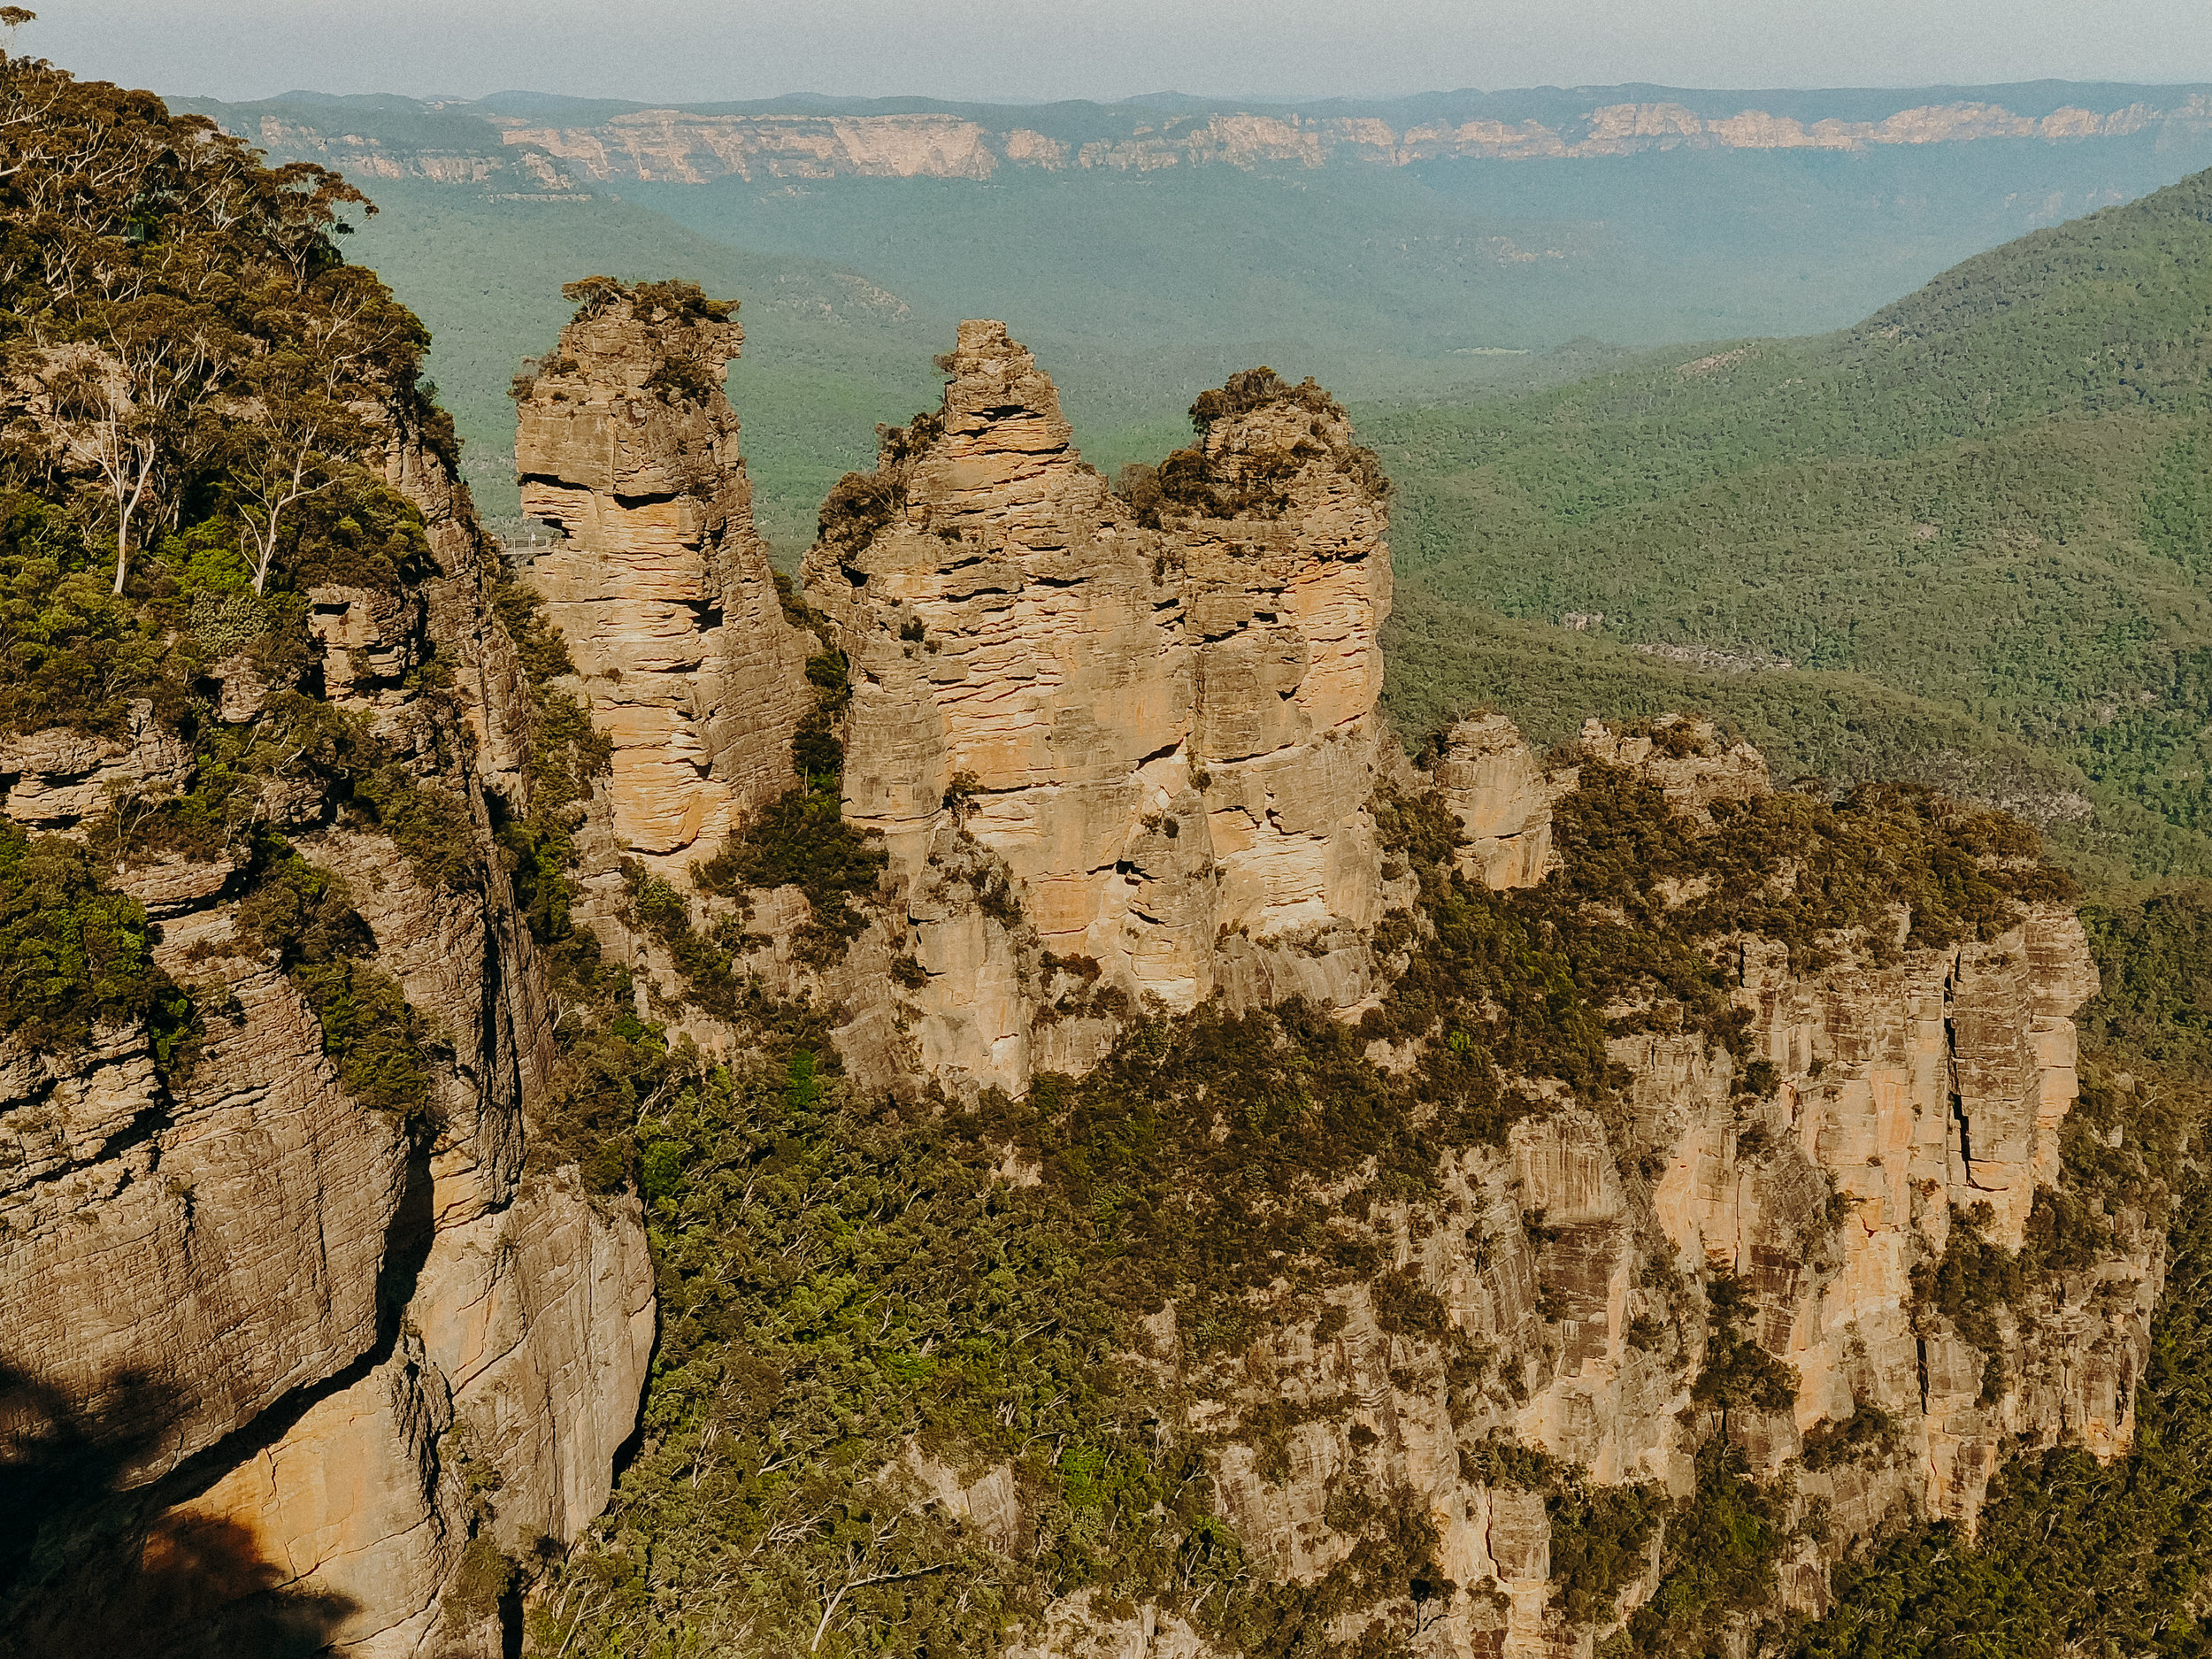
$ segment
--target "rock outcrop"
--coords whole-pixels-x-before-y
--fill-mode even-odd
[[[1585,757],[1634,772],[1663,791],[1676,808],[1709,823],[1709,807],[1717,800],[1741,800],[1767,791],[1770,781],[1764,759],[1747,741],[1726,740],[1709,720],[1671,715],[1617,729],[1594,718],[1585,722],[1575,742],[1540,760],[1509,718],[1488,712],[1459,721],[1438,741],[1432,776],[1440,801],[1451,810],[1466,839],[1457,856],[1458,869],[1496,890],[1532,886],[1557,864],[1552,843],[1552,806],[1578,781],[1578,764]]]
[[[195,1537],[219,1532],[230,1552],[272,1567],[263,1594],[331,1609],[323,1636],[336,1651],[371,1659],[401,1659],[483,1634],[445,1617],[438,1592],[452,1579],[475,1520],[507,1555],[526,1556],[541,1539],[570,1540],[607,1503],[615,1453],[630,1433],[653,1338],[652,1273],[635,1205],[595,1203],[562,1179],[526,1183],[505,1209],[437,1233],[406,1311],[408,1327],[389,1355],[354,1384],[318,1398],[271,1443],[256,1448],[205,1487],[158,1512],[148,1530],[150,1553],[188,1553]],[[471,1514],[486,1489],[496,1495],[488,1517]]]
[[[1382,676],[1378,634],[1391,593],[1380,474],[1326,396],[1256,373],[1206,405],[1202,439],[1126,500],[1079,458],[1050,381],[998,323],[964,323],[941,410],[888,435],[878,472],[841,484],[804,567],[807,589],[851,666],[844,791],[848,820],[882,834],[910,902],[910,952],[927,974],[915,1027],[925,1068],[1018,1091],[1041,1057],[1030,1027],[1050,996],[1051,959],[1071,959],[1128,997],[1187,1010],[1220,989],[1246,1002],[1296,991],[1347,1004],[1371,989],[1373,968],[1362,935],[1386,904],[1367,801],[1388,759],[1374,710]],[[1034,931],[1028,958],[1018,930],[956,894],[982,861]],[[1079,1063],[1080,1021],[1050,1034],[1055,1064]]]
[[[1740,801],[1767,792],[1770,782],[1764,757],[1745,740],[1726,740],[1710,721],[1677,716],[1665,716],[1616,730],[1597,718],[1585,720],[1571,758],[1587,757],[1632,772],[1662,790],[1677,810],[1709,823],[1709,807],[1717,801]],[[1563,783],[1571,787],[1572,769],[1563,769]]]
[[[1457,854],[1458,869],[1494,889],[1529,887],[1540,880],[1553,863],[1551,808],[1559,790],[1511,722],[1501,715],[1486,714],[1461,721],[1445,734],[1432,767],[1439,795],[1458,821],[1467,840]]]
[[[1608,1627],[1559,1622],[1544,1494],[1481,1471],[1493,1436],[1581,1468],[1597,1483],[1650,1482],[1678,1499],[1695,1486],[1694,1445],[1717,1422],[1691,1390],[1715,1352],[1706,1284],[1741,1286],[1744,1332],[1791,1369],[1786,1409],[1741,1409],[1718,1425],[1763,1479],[1796,1463],[1793,1516],[1824,1505],[1832,1528],[1824,1547],[1801,1540],[1781,1563],[1786,1605],[1818,1611],[1836,1552],[1916,1514],[1973,1523],[2001,1458],[2066,1441],[2108,1458],[2127,1448],[2164,1263],[2158,1230],[2122,1216],[2119,1252],[2080,1272],[2055,1277],[1971,1341],[1931,1303],[1921,1278],[1966,1226],[2001,1250],[2022,1247],[2038,1189],[2058,1185],[2060,1124],[2078,1093],[2073,1013],[2098,987],[2082,926],[2070,908],[2032,903],[2008,932],[1943,949],[1855,955],[1817,972],[1793,974],[1782,944],[1744,938],[1729,996],[1748,1018],[1747,1059],[1773,1068],[1770,1092],[1747,1096],[1740,1068],[1702,1036],[1647,1033],[1612,1039],[1609,1053],[1626,1078],[1625,1121],[1610,1125],[1563,1094],[1514,1125],[1503,1148],[1476,1148],[1447,1159],[1438,1211],[1376,1216],[1383,1255],[1439,1299],[1446,1324],[1419,1332],[1388,1316],[1371,1282],[1328,1294],[1334,1312],[1279,1326],[1251,1351],[1187,1373],[1171,1319],[1155,1349],[1199,1420],[1221,1435],[1222,1508],[1274,1572],[1310,1585],[1350,1555],[1357,1533],[1333,1522],[1362,1494],[1426,1517],[1440,1573],[1469,1592],[1420,1616],[1438,1655],[1587,1655]],[[1499,887],[1522,884],[1526,856],[1512,843],[1548,829],[1555,792],[1509,724],[1493,715],[1461,724],[1442,749],[1432,775],[1447,805],[1480,831],[1463,869]],[[1668,721],[1632,735],[1592,724],[1559,763],[1596,758],[1644,771],[1685,814],[1763,789],[1763,763],[1703,723]],[[1225,1427],[1288,1417],[1288,1442],[1266,1455],[1260,1434]],[[1657,1585],[1657,1555],[1618,1603],[1624,1617]]]
[[[535,558],[526,575],[565,639],[595,723],[615,745],[608,801],[618,849],[676,877],[695,849],[718,846],[735,818],[793,782],[789,740],[811,700],[803,672],[809,637],[786,619],[765,550],[751,524],[751,490],[737,450],[738,424],[720,382],[743,337],[727,311],[681,283],[627,288],[595,278],[576,288],[585,302],[552,353],[518,384],[518,464],[525,511],[559,527],[565,537]]]

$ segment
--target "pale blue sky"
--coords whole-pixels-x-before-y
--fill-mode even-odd
[[[1980,84],[2034,79],[2212,81],[2212,0],[1432,0],[1382,4],[1339,0],[34,0],[42,19],[23,31],[17,47],[89,74],[172,93],[250,99],[295,88],[470,96],[511,88],[668,102],[767,96],[790,91],[1021,101],[1120,97],[1164,88],[1243,97],[1371,96],[1452,88],[1653,81],[1703,88]]]

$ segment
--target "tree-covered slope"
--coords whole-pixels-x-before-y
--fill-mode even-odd
[[[1370,426],[1401,489],[1394,547],[1417,619],[1425,595],[1553,625],[1572,612],[1614,644],[1659,647],[1714,667],[1778,666],[1852,674],[1965,716],[1983,744],[2003,738],[2081,772],[2102,806],[2129,803],[2194,830],[2212,803],[2199,734],[2212,718],[2212,621],[2200,587],[2212,561],[2212,441],[2205,372],[2212,364],[2212,173],[1979,256],[1849,331],[1809,339],[1716,344],[1655,357],[1631,368],[1508,403],[1386,411]],[[1514,696],[1435,665],[1393,691],[1400,708]],[[1826,769],[1827,759],[1785,751],[1778,760]],[[1707,676],[1715,708],[1738,694]]]
[[[1944,440],[1985,435],[2031,417],[2125,410],[2194,411],[2206,406],[2205,366],[2212,350],[2212,173],[2203,173],[2132,203],[2021,238],[1968,260],[1848,330],[1804,339],[1747,341],[1673,354],[1519,401],[1504,411],[1431,411],[1400,421],[1408,454],[1494,465],[1553,509],[1586,511],[1761,463],[1841,455],[1894,456]]]

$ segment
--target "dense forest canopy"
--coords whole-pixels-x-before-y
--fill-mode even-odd
[[[1873,751],[1923,777],[2030,810],[2082,864],[2121,873],[2206,871],[2212,764],[2200,736],[2212,718],[2212,616],[2203,596],[2212,510],[2207,365],[2212,365],[2212,173],[2200,173],[2148,197],[2004,245],[1836,335],[1687,347],[1629,368],[1510,401],[1384,412],[1367,426],[1401,488],[1394,546],[1408,589],[1391,700],[1407,717],[1488,700],[1558,735],[1555,702],[1601,712],[1571,678],[1586,672],[1748,722],[1783,768],[1850,779]],[[1838,706],[1854,741],[1798,742],[1763,710],[1778,703]],[[1578,657],[1514,687],[1484,636],[1502,634],[1523,650]],[[1444,621],[1438,603],[1492,612],[1471,631]],[[1563,620],[1585,633],[1573,647],[1557,641]]]

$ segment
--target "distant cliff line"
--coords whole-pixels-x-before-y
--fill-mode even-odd
[[[2136,139],[2154,143],[2212,133],[2212,88],[2043,83],[2014,88],[1752,93],[1642,87],[1436,95],[1361,107],[1339,100],[1303,108],[1202,104],[978,107],[914,100],[655,108],[515,94],[465,104],[296,95],[252,105],[180,100],[276,157],[336,164],[357,178],[480,183],[503,176],[552,191],[602,183],[861,177],[989,179],[1003,172],[1146,171],[1210,166],[1407,165],[1444,160],[1593,159],[1678,149],[1848,151],[1998,139],[2060,143]]]

